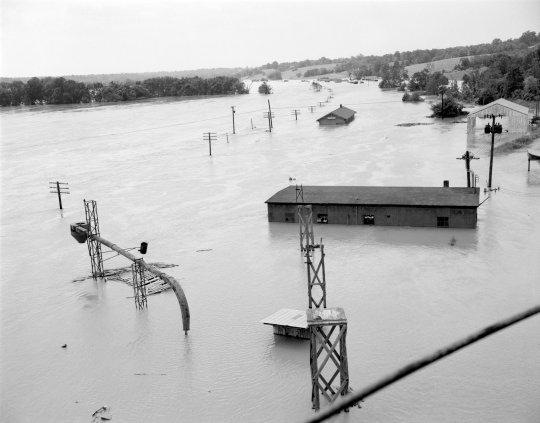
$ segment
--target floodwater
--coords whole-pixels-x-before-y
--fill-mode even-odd
[[[93,411],[109,405],[114,422],[300,422],[312,415],[308,342],[276,336],[258,321],[282,308],[307,308],[306,270],[299,252],[298,227],[294,224],[268,224],[265,200],[288,184],[335,185],[441,186],[445,179],[453,186],[466,185],[464,161],[455,159],[469,149],[481,160],[472,161],[482,189],[488,176],[490,139],[479,131],[474,139],[467,141],[465,119],[431,120],[428,103],[402,104],[400,93],[380,91],[375,84],[328,84],[335,92],[329,103],[311,113],[308,107],[326,101],[330,91],[313,92],[305,82],[273,82],[274,94],[262,97],[253,85],[250,95],[183,100],[158,100],[117,105],[41,107],[2,110],[1,277],[1,420],[7,422],[90,422]],[[528,173],[525,149],[495,155],[492,185],[502,187],[480,206],[476,230],[315,225],[315,237],[325,244],[328,307],[343,307],[348,319],[347,344],[351,385],[356,391],[404,365],[484,327],[540,303],[540,166],[534,161]],[[538,422],[540,417],[540,320],[538,316],[511,327],[414,374],[367,399],[362,406],[334,419],[339,422]],[[127,249],[148,241],[147,261],[179,265],[165,270],[180,281],[188,299],[192,317],[190,334],[184,335],[177,301],[172,291],[149,297],[147,311],[134,308],[132,287],[120,282],[87,279],[91,268],[85,244],[78,244],[69,234],[69,223],[84,220],[83,199],[97,200],[101,236]],[[356,119],[346,127],[320,128],[315,120],[341,103],[357,110]],[[70,195],[64,196],[62,213],[47,183],[56,180],[69,183]],[[119,256],[105,262],[106,269],[128,266],[128,259]],[[202,132],[217,132],[211,158]],[[273,133],[267,132],[268,98],[275,114]],[[232,134],[231,106],[235,106],[236,135]],[[291,110],[301,110],[296,122]],[[399,123],[429,123],[405,127]],[[540,150],[538,140],[530,148]]]

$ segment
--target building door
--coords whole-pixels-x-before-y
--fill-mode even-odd
[[[374,215],[363,215],[363,224],[366,225],[374,225],[375,223]]]

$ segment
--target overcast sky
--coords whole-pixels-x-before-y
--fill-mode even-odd
[[[161,0],[1,0],[1,76],[52,76],[82,74],[185,70],[201,68],[258,66],[275,60],[281,62],[306,59],[348,57],[359,54],[380,54],[419,49],[441,48],[490,42],[495,38],[506,39],[517,38],[526,30],[540,32],[540,0],[428,0],[422,1],[400,0],[299,1]]]

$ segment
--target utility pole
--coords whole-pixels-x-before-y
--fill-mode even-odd
[[[269,128],[269,132],[272,132],[273,124],[272,118],[274,117],[273,112],[272,114],[269,98],[268,100],[268,109],[269,111],[264,113],[263,116],[266,118],[268,118]]]
[[[212,155],[211,142],[217,140],[217,136],[216,133],[206,132],[208,133],[203,133],[203,140],[208,141],[209,145],[209,153],[210,157]]]
[[[439,92],[441,95],[441,118],[444,119],[444,94],[446,91],[446,86],[439,86]]]
[[[491,190],[492,182],[493,155],[494,151],[494,141],[496,133],[501,134],[502,132],[502,125],[499,123],[495,123],[496,116],[502,118],[502,114],[496,115],[493,114],[489,115],[485,115],[484,118],[492,118],[492,124],[490,127],[489,123],[486,125],[484,130],[485,134],[491,134],[491,146],[490,161],[489,174],[488,185],[487,189]]]
[[[269,98],[268,101],[269,113],[270,127],[273,128],[273,124],[272,113]]]
[[[316,107],[317,106],[310,106],[308,107],[311,113],[313,113]]]
[[[58,196],[59,205],[59,209],[62,210],[63,209],[61,197],[62,194],[70,194],[69,190],[68,183],[66,183],[55,181],[57,182],[49,182],[49,189],[51,189],[50,193],[57,194]],[[63,185],[65,186],[60,186]]]
[[[295,116],[295,119],[297,122],[298,118],[297,120],[297,115],[300,114],[300,110],[296,109],[293,109],[291,113],[292,114],[296,115]]]
[[[235,106],[231,106],[232,112],[232,116],[233,130],[233,134],[235,134]]]
[[[464,155],[460,158],[456,158],[456,159],[461,160],[465,160],[465,163],[467,175],[467,187],[471,187],[471,175],[470,164],[470,160],[475,159],[480,159],[476,157],[474,157],[474,155],[467,150]]]

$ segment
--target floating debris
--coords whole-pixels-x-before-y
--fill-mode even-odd
[[[414,126],[427,125],[432,125],[435,123],[400,123],[402,124],[398,124],[395,126],[408,127]]]
[[[111,420],[112,418],[109,407],[105,405],[97,410],[92,414],[92,422],[99,422],[105,420]]]
[[[104,272],[104,280],[114,280],[123,282],[130,286],[133,286],[132,270],[130,265],[126,267],[111,269],[106,269]],[[147,295],[153,295],[171,289],[171,287],[168,283],[156,276],[146,271],[146,291]],[[178,267],[178,265],[157,262],[159,263],[148,263],[157,268],[165,268]],[[92,278],[92,276],[88,276],[83,278],[74,279],[73,282],[80,282]],[[132,296],[127,298],[133,298]]]
[[[200,250],[196,250],[196,252],[204,252],[211,251],[214,249],[198,249]]]

